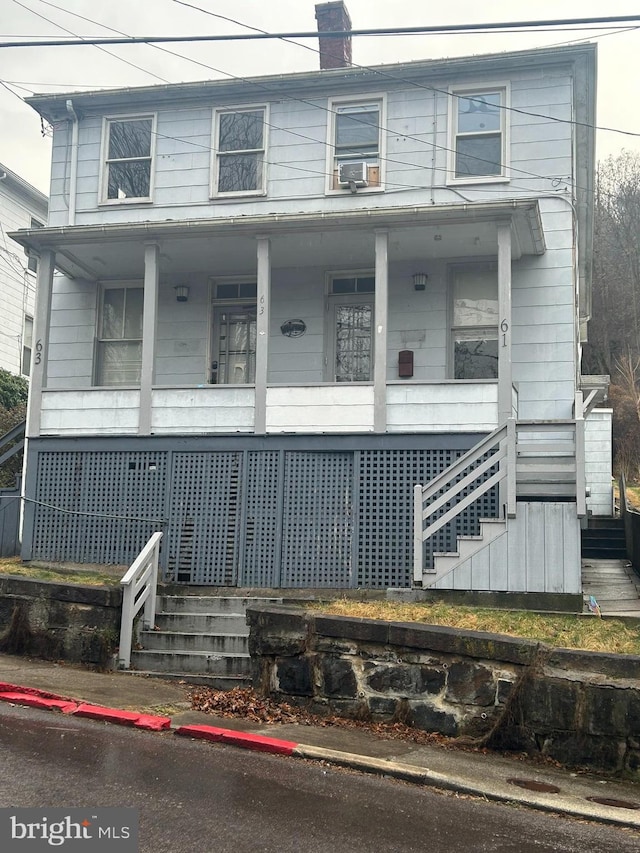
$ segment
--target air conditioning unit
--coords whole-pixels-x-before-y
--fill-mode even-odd
[[[363,161],[346,161],[338,163],[338,182],[340,186],[345,187],[364,187],[368,186],[368,163]]]

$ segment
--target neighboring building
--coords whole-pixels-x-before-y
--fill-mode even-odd
[[[37,257],[7,237],[7,233],[22,229],[31,229],[44,226],[47,219],[47,197],[0,163],[0,367],[12,373],[29,377],[31,360],[36,286]]]
[[[368,68],[349,67],[347,36],[315,72],[29,98],[29,102],[55,129],[49,227],[15,236],[40,257],[37,338],[42,357],[33,374],[26,490],[40,504],[26,503],[23,557],[128,564],[154,529],[164,529],[162,560],[166,577],[197,584],[300,587],[405,587],[414,583],[463,588],[576,593],[580,591],[580,525],[587,488],[592,490],[591,512],[611,514],[611,474],[596,460],[585,485],[585,444],[600,453],[610,447],[610,413],[589,415],[603,384],[580,378],[580,348],[589,314],[594,168],[595,46],[581,45]],[[414,549],[413,485],[425,483],[500,426],[492,462],[481,453],[475,477],[463,481],[461,513]],[[341,2],[316,7],[321,30],[337,26],[323,16],[343,13]],[[480,528],[479,518],[504,516],[502,521]],[[465,496],[480,483],[477,501]],[[452,502],[435,500],[441,514]]]

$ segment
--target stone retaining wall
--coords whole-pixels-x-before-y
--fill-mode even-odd
[[[451,737],[465,736],[492,747],[543,753],[568,766],[584,766],[629,774],[640,780],[640,657],[555,649],[535,642],[504,636],[435,626],[321,615],[292,608],[273,606],[247,610],[255,687],[265,694],[306,707],[317,713],[383,720],[400,720],[421,729],[440,732]]]
[[[86,663],[102,666],[108,665],[119,635],[122,593],[119,587],[96,587],[45,581],[37,581],[20,577],[0,576],[0,650],[18,654],[30,654],[40,657]]]

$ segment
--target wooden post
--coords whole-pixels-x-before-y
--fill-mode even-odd
[[[43,250],[40,255],[38,266],[36,303],[28,407],[26,437],[35,437],[40,436],[42,391],[47,385],[47,375],[49,340],[55,255],[53,251]]]
[[[375,331],[373,336],[374,358],[374,433],[385,433],[387,426],[387,396],[386,392],[388,305],[388,230],[381,229],[375,231],[375,298],[374,317]]]
[[[144,286],[142,350],[140,388],[138,434],[151,435],[152,405],[152,388],[154,376],[155,343],[157,319],[158,284],[159,276],[159,246],[155,243],[145,244],[144,257]]]
[[[257,237],[257,313],[256,346],[255,389],[255,408],[254,433],[259,434],[266,434],[266,411],[270,318],[270,285],[271,273],[270,242],[268,237]]]
[[[498,308],[499,312],[498,323],[498,425],[503,425],[512,414],[512,399],[513,389],[512,376],[511,329],[512,324],[511,297],[511,220],[497,222],[498,259]]]

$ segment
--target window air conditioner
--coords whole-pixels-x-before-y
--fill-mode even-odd
[[[367,162],[361,161],[345,161],[338,164],[338,182],[341,187],[350,187],[354,185],[357,187],[364,187],[368,186],[368,166]]]

